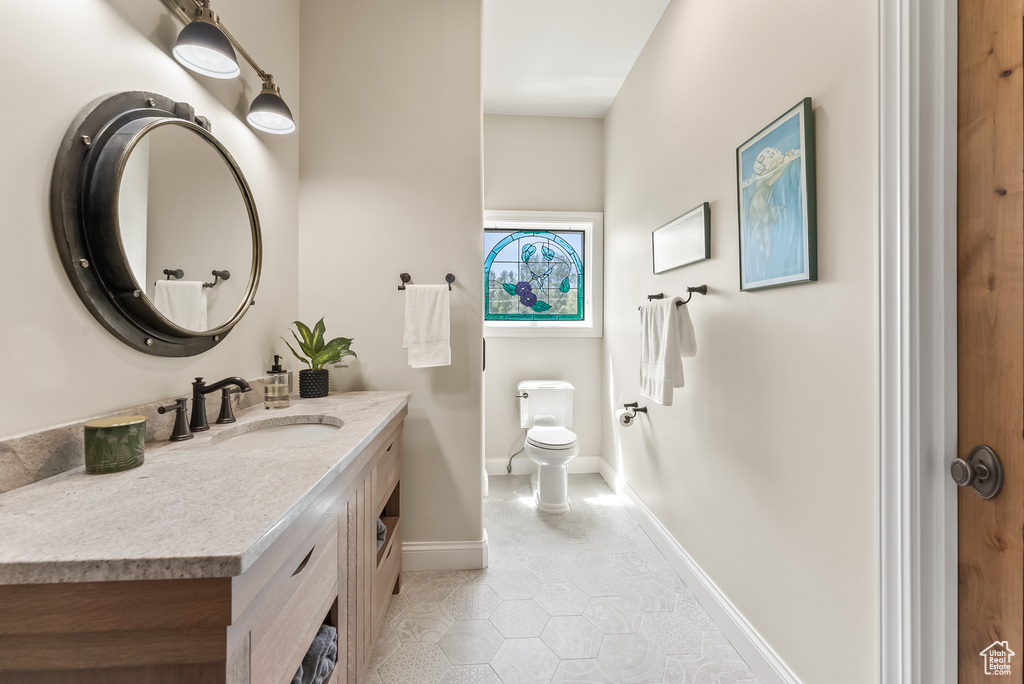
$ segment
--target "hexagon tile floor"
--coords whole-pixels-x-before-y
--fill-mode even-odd
[[[484,522],[489,538],[489,568],[473,571],[405,572],[402,592],[392,597],[362,684],[562,684],[757,684],[756,678],[624,506],[599,475],[569,475],[572,511],[562,515],[539,514],[532,505],[529,476],[490,477],[490,494],[484,505]]]

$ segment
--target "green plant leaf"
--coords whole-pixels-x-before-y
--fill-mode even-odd
[[[503,288],[506,293],[512,296],[517,296],[515,290],[515,285],[510,283],[504,283]]]
[[[312,330],[307,326],[299,321],[293,323],[298,330],[298,334],[294,331],[290,331],[304,356],[299,354],[285,338],[281,337],[296,358],[313,370],[322,369],[324,365],[336,362],[345,356],[356,356],[355,352],[350,351],[349,347],[353,341],[353,338],[336,337],[328,342],[324,341],[325,329],[324,318],[321,318]]]
[[[290,331],[296,341],[299,348],[306,357],[312,356],[312,351],[307,344],[302,341],[294,331]]]
[[[313,370],[321,369],[324,365],[336,363],[344,356],[355,356],[355,353],[348,349],[345,343],[345,338],[335,338],[311,359]]]
[[[328,342],[325,346],[329,346],[333,344],[339,344],[341,349],[347,349],[352,343],[354,338],[337,337]]]
[[[549,304],[543,301],[538,301],[531,307],[536,313],[541,313],[551,308]]]
[[[311,351],[313,347],[313,333],[306,325],[299,321],[294,321],[293,323],[301,336],[300,346],[302,347],[304,352],[308,354],[311,353],[307,349]]]
[[[313,330],[313,341],[311,345],[311,348],[314,354],[319,353],[324,347],[324,337],[325,329],[324,318],[321,318],[316,324]]]
[[[570,289],[570,283],[568,277],[565,277],[561,282],[559,289],[562,293],[567,293]]]
[[[285,338],[281,337],[281,339],[285,342],[289,349],[298,360],[308,366],[310,365],[309,361],[304,357],[299,355]]]
[[[325,361],[325,365],[334,365],[338,363],[341,359],[347,356],[356,356],[355,352],[348,350],[341,350],[335,355],[333,355],[326,360]]]

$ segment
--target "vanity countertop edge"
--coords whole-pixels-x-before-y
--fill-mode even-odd
[[[265,410],[261,404],[239,411],[234,425],[217,425],[187,441],[148,443],[143,466],[116,474],[87,475],[82,466],[0,495],[0,585],[232,577],[246,571],[300,514],[344,472],[346,467],[397,417],[406,415],[410,392],[401,391],[332,393],[324,398],[295,400],[289,408]],[[216,436],[273,421],[294,422],[304,416],[312,422],[327,416],[344,422],[336,434],[290,446],[241,451],[217,447]]]

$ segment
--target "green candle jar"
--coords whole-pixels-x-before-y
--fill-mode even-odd
[[[84,428],[84,438],[86,473],[99,474],[120,472],[143,465],[146,433],[146,417],[137,416],[121,416],[97,419],[86,422]]]

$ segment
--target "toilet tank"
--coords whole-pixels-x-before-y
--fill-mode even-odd
[[[546,415],[555,417],[555,424],[567,427],[572,427],[573,387],[570,383],[563,381],[542,381],[532,380],[519,382],[517,387],[520,398],[520,406],[521,428],[527,428],[534,427],[535,416]]]

